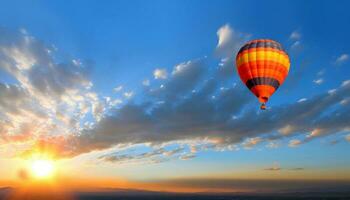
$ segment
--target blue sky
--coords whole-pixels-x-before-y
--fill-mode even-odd
[[[105,92],[109,92],[109,86],[124,83],[136,87],[141,79],[148,76],[154,67],[165,67],[169,68],[180,62],[212,54],[216,44],[216,31],[222,25],[228,23],[240,32],[252,34],[254,38],[272,38],[284,44],[286,49],[290,42],[287,37],[294,29],[302,32],[302,40],[306,42],[305,52],[313,51],[302,56],[314,64],[307,69],[314,74],[321,68],[327,68],[337,56],[348,51],[347,43],[349,43],[347,27],[345,25],[349,17],[346,10],[345,1],[341,1],[336,4],[328,1],[301,1],[285,2],[267,1],[263,2],[251,1],[238,2],[230,1],[220,1],[216,4],[209,1],[166,1],[156,1],[152,3],[140,2],[131,3],[127,1],[108,1],[101,3],[96,1],[78,2],[47,2],[41,1],[27,2],[22,6],[18,6],[19,2],[11,1],[1,8],[1,22],[2,26],[13,28],[26,28],[30,34],[34,35],[49,44],[55,45],[62,54],[83,59],[91,60],[97,65],[94,70],[93,79],[96,87]],[[342,73],[329,69],[326,73],[339,80],[331,82],[334,86],[346,78]],[[101,79],[100,75],[105,71],[113,72]],[[302,63],[296,57],[292,64]],[[296,71],[295,66],[291,72]]]
[[[349,1],[220,1],[154,1],[4,1],[0,7],[1,47],[6,50],[1,52],[0,83],[13,86],[12,90],[24,91],[24,95],[0,97],[11,101],[18,97],[17,109],[30,113],[42,120],[36,113],[45,112],[43,119],[51,123],[44,126],[47,130],[64,124],[63,130],[43,131],[41,123],[28,125],[31,131],[4,132],[3,145],[18,144],[17,138],[10,134],[19,134],[21,144],[34,145],[43,138],[68,137],[53,143],[54,148],[63,149],[67,154],[58,156],[71,158],[70,162],[105,163],[103,167],[94,166],[81,174],[103,170],[109,176],[130,179],[162,179],[178,177],[222,177],[229,176],[243,178],[245,173],[253,172],[259,178],[271,177],[270,171],[282,171],[276,178],[316,178],[338,179],[339,172],[350,180],[350,160],[345,154],[350,151],[349,114],[349,79],[350,29],[347,25],[350,19]],[[272,97],[268,104],[270,110],[265,113],[258,111],[258,102],[241,83],[236,73],[233,60],[238,47],[252,38],[270,38],[280,42],[291,58],[291,68],[287,80]],[[29,123],[30,119],[14,117],[13,109],[0,104],[3,114],[1,120],[12,120],[18,122],[14,127]],[[219,76],[220,67],[229,67],[224,76]],[[176,176],[169,172],[175,168],[183,169]],[[295,168],[300,168],[302,172],[287,172]],[[220,38],[225,41],[223,47],[218,44]],[[232,105],[224,99],[233,100]],[[65,148],[77,144],[76,148]],[[204,115],[212,115],[213,117],[200,117]],[[31,99],[24,102],[22,98]],[[210,101],[202,100],[211,97]],[[227,126],[221,127],[227,121]]]

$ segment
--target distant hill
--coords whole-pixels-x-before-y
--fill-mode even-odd
[[[94,192],[76,191],[69,195],[75,200],[110,200],[114,199],[131,200],[317,200],[321,199],[334,200],[339,200],[350,199],[350,192],[314,192],[310,191],[292,192],[266,193],[255,194],[247,193],[214,193],[210,192],[194,193],[177,193],[131,189],[109,188],[104,188],[100,189],[96,189]],[[53,198],[51,194],[29,194],[25,196],[25,200],[31,200],[48,199],[53,200],[60,199],[66,199],[55,193]],[[5,197],[16,189],[10,187],[6,187],[4,188],[0,188],[0,200],[12,200]]]
[[[13,188],[9,187],[2,187],[4,188],[0,188],[0,200],[4,199],[12,190],[13,192]]]
[[[77,194],[97,194],[110,195],[127,195],[135,196],[154,195],[163,195],[174,194],[176,193],[166,192],[156,191],[144,190],[132,189],[114,188],[99,188],[101,189],[96,189],[96,190],[92,192],[80,191],[74,192]]]

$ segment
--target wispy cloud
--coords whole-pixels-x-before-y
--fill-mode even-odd
[[[302,48],[302,43],[301,41],[302,35],[299,30],[295,30],[290,34],[289,39],[290,39],[292,43],[290,47],[290,51],[291,50],[295,52],[296,51],[300,51]]]
[[[295,139],[291,140],[289,142],[289,147],[297,147],[302,144],[302,141]]]
[[[197,156],[194,154],[185,154],[187,155],[183,155],[179,158],[182,160],[189,160],[194,158]]]
[[[345,98],[341,100],[340,103],[342,106],[345,106],[349,104],[350,102],[350,98]]]
[[[78,59],[68,60],[57,63],[53,56],[56,50],[31,36],[26,32],[20,31],[16,31],[0,28],[0,69],[6,72],[17,83],[0,83],[0,133],[0,142],[8,142],[21,140],[23,142],[35,141],[47,136],[58,135],[64,137],[79,130],[79,123],[86,115],[90,114],[97,118],[102,114],[103,106],[97,94],[91,90],[92,84],[88,77],[90,66]]]
[[[280,143],[278,140],[273,140],[269,141],[269,142],[266,146],[266,147],[271,148],[276,148],[280,147],[281,144]]]
[[[301,42],[300,41],[296,41],[292,43],[294,44],[291,45],[291,49],[294,50],[299,49],[301,46]]]
[[[215,51],[216,56],[217,56],[222,60],[219,64],[219,74],[225,77],[233,73],[235,69],[232,65],[234,62],[235,57],[241,46],[251,38],[251,34],[242,33],[235,30],[228,24],[227,24],[220,27],[217,32],[218,42]]]
[[[335,63],[335,64],[340,65],[344,63],[349,60],[349,55],[347,54],[341,54],[340,56],[336,58]]]
[[[257,144],[261,141],[260,136],[272,133],[278,130],[284,133],[277,137],[292,137],[300,132],[309,133],[309,136],[304,138],[304,140],[296,139],[292,139],[289,144],[290,147],[294,147],[315,138],[337,133],[350,127],[347,121],[349,114],[343,107],[333,112],[339,113],[335,116],[331,113],[325,114],[327,108],[332,107],[337,104],[345,96],[349,96],[350,87],[346,84],[337,89],[333,94],[326,93],[312,98],[302,104],[298,103],[277,108],[272,111],[263,112],[258,115],[253,112],[246,112],[241,117],[234,119],[230,118],[233,114],[238,112],[247,105],[248,99],[243,101],[237,99],[237,97],[233,94],[242,93],[239,88],[230,89],[228,93],[223,93],[213,100],[211,91],[216,91],[213,82],[208,82],[198,93],[192,93],[190,88],[186,89],[187,93],[177,90],[176,94],[192,94],[187,98],[179,98],[175,95],[170,95],[168,91],[163,91],[152,95],[158,100],[163,99],[166,103],[155,106],[151,110],[148,105],[136,105],[130,104],[123,107],[112,115],[113,117],[105,118],[94,130],[90,130],[88,134],[82,134],[78,141],[84,141],[81,145],[95,150],[95,139],[99,141],[99,147],[108,148],[113,145],[127,143],[141,143],[148,142],[159,143],[175,141],[188,140],[199,138],[208,138],[213,145],[229,145],[243,142],[242,145],[249,148]],[[177,103],[170,103],[175,101],[168,101],[166,98],[176,99]],[[222,107],[227,100],[229,107]],[[176,83],[170,78],[169,83]],[[229,100],[231,93],[234,100]],[[209,116],[204,113],[213,113]],[[98,133],[103,131],[104,135]],[[307,123],[312,120],[314,123]],[[250,125],[254,122],[254,126]],[[169,85],[169,88],[174,88]],[[116,132],[120,134],[113,134]]]
[[[321,85],[324,81],[324,79],[322,78],[318,78],[320,79],[313,80],[313,84],[314,83],[317,85]]]
[[[119,92],[123,90],[123,86],[121,85],[118,86],[113,89],[114,92]]]
[[[245,143],[244,141],[242,145],[247,149],[251,149],[252,148],[263,141],[262,140],[260,137],[253,137],[255,138],[250,138],[245,141]]]
[[[307,98],[302,98],[297,101],[299,103],[307,101]]]
[[[190,158],[192,156],[194,157],[195,155],[191,153],[187,153],[185,148],[181,146],[178,146],[178,147],[170,149],[165,149],[164,147],[158,148],[153,149],[147,152],[140,153],[136,154],[130,153],[131,152],[123,154],[119,152],[111,153],[104,155],[100,156],[99,159],[105,161],[121,164],[133,164],[137,163],[138,164],[151,164],[163,162],[173,159],[177,158],[182,159],[186,157]]]
[[[296,30],[291,33],[289,38],[292,40],[300,40],[302,36],[300,32],[297,30]]]
[[[167,70],[165,69],[155,69],[153,73],[155,79],[166,79],[168,75]]]
[[[130,91],[128,92],[124,92],[123,95],[125,98],[132,98],[134,96],[134,92]]]
[[[350,80],[346,80],[342,82],[341,86],[344,87],[350,86]]]

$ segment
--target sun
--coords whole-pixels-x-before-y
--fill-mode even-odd
[[[33,176],[40,179],[44,179],[52,177],[54,173],[54,164],[52,160],[38,159],[40,160],[33,160],[31,164],[31,169]]]

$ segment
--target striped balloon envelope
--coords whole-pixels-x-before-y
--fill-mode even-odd
[[[266,109],[266,105],[265,105],[271,96],[283,83],[288,74],[290,66],[290,62],[288,54],[284,51],[282,47],[278,42],[268,39],[259,39],[257,40],[253,40],[247,43],[241,48],[237,54],[236,59],[236,63],[237,71],[240,77],[243,82],[248,88],[258,99],[262,104],[260,109]]]

